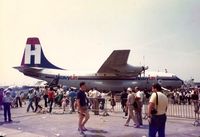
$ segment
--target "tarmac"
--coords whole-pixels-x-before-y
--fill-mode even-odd
[[[26,112],[26,106],[20,108],[15,108],[11,110],[12,114],[12,118],[13,122],[11,123],[4,123],[3,112],[4,111],[0,110],[0,137],[4,136],[7,137],[77,137],[81,136],[77,130],[78,124],[78,114],[74,113],[70,114],[68,111],[64,113],[61,109],[55,108],[52,114],[46,113],[44,114],[40,113]],[[143,122],[144,125],[139,128],[133,128],[133,123],[131,120],[128,128],[124,126],[126,119],[122,118],[124,114],[120,111],[115,112],[108,112],[109,116],[96,115],[92,112],[90,112],[90,118],[86,126],[88,130],[84,133],[86,137],[148,137],[148,123],[146,119]],[[200,126],[193,126],[194,119],[186,119],[180,118],[168,117],[166,125],[166,137],[200,137]]]

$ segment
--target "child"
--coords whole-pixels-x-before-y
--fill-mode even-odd
[[[67,105],[68,100],[66,95],[65,94],[62,100],[61,99],[63,111],[63,114],[65,110]]]

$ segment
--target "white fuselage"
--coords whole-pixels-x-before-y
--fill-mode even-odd
[[[74,71],[63,70],[47,69],[42,69],[37,76],[39,77],[33,77],[35,78],[43,80],[50,82],[58,76],[59,76],[59,84],[65,85],[68,87],[74,87],[78,88],[79,87],[79,83],[83,81],[86,82],[88,88],[96,88],[100,90],[111,91],[121,91],[128,87],[134,87],[136,86],[142,89],[152,90],[151,89],[151,85],[154,83],[160,83],[163,87],[172,89],[177,88],[179,88],[181,84],[182,86],[182,81],[173,74],[168,73],[170,74],[164,76],[160,75],[156,75],[156,76],[151,75],[147,77],[144,76],[140,77],[136,77],[118,76],[114,74],[110,73],[98,73],[80,72],[78,73]]]

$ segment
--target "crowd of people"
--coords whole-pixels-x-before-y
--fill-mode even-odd
[[[183,89],[179,89],[172,91],[170,95],[171,99],[171,103],[173,104],[177,104],[181,105],[182,104],[186,104],[191,105],[194,100],[196,100],[195,96],[198,94],[198,89],[196,88],[192,88],[190,89],[186,89],[188,90]]]
[[[90,117],[88,111],[89,109],[94,112],[95,115],[99,115],[99,110],[114,112],[116,104],[119,100],[118,97],[120,97],[122,111],[124,112],[124,117],[126,120],[124,125],[128,127],[131,119],[135,128],[140,128],[143,124],[143,118],[142,114],[145,113],[145,116],[149,118],[149,122],[150,126],[149,131],[149,136],[155,136],[156,131],[163,136],[165,127],[166,118],[165,114],[167,110],[168,99],[170,99],[173,104],[194,104],[195,112],[199,111],[199,95],[200,93],[198,89],[182,90],[177,90],[170,92],[168,92],[167,96],[161,92],[162,89],[158,85],[152,88],[153,94],[141,90],[137,87],[129,87],[119,94],[117,94],[114,92],[107,92],[99,91],[95,88],[93,88],[88,91],[84,82],[80,83],[80,89],[76,89],[70,88],[65,90],[60,84],[56,87],[50,87],[46,86],[42,88],[37,87],[30,90],[27,94],[23,92],[18,92],[14,93],[11,89],[5,90],[0,88],[0,109],[4,109],[4,122],[12,122],[12,120],[10,108],[14,108],[21,107],[25,104],[27,107],[26,111],[29,112],[31,108],[33,113],[52,113],[53,108],[57,107],[63,110],[63,113],[66,112],[66,108],[69,107],[69,113],[73,113],[77,111],[79,115],[78,131],[83,135],[86,130],[85,125],[89,118]],[[154,107],[157,111],[156,114],[152,114],[151,111]],[[162,129],[155,126],[161,124]],[[154,121],[163,121],[162,124]],[[107,107],[109,101],[110,107]],[[28,103],[26,105],[26,100]]]

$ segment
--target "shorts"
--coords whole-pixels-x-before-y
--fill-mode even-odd
[[[84,116],[86,116],[89,112],[88,111],[88,107],[86,106],[81,106],[80,108],[82,111],[81,115],[82,114]],[[80,114],[80,111],[77,112]]]

